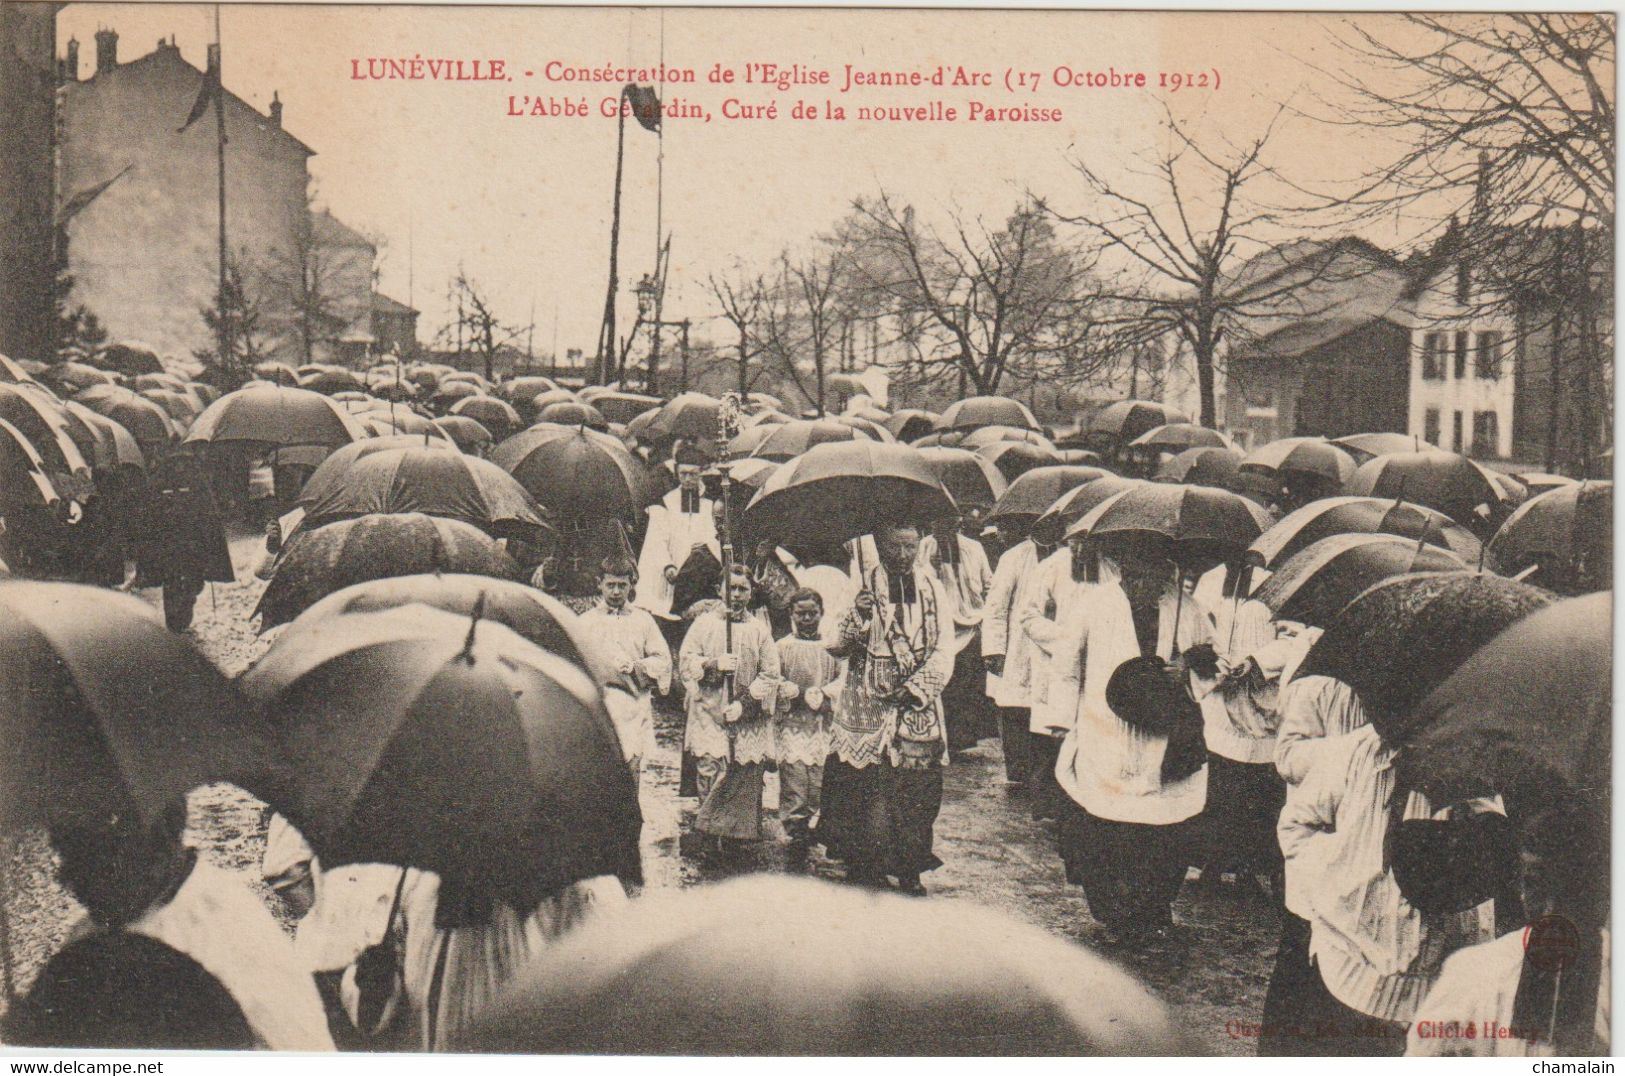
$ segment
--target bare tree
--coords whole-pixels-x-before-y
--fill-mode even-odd
[[[848,313],[841,296],[847,269],[847,253],[837,245],[825,244],[818,252],[795,258],[788,251],[780,255],[777,277],[767,284],[759,313],[757,333],[764,358],[776,361],[803,396],[813,404],[821,417],[826,411],[826,381],[832,356],[838,358]]]
[[[348,323],[340,299],[341,253],[327,242],[319,229],[313,189],[307,191],[305,201],[291,217],[284,240],[273,249],[265,283],[278,320],[286,325],[294,339],[301,364],[316,362],[320,346],[335,344]]]
[[[208,329],[213,346],[194,350],[194,355],[205,367],[204,379],[225,391],[236,389],[252,376],[252,366],[266,358],[263,322],[264,299],[247,281],[252,275],[244,271],[243,256],[240,252],[228,258],[226,279],[223,289],[218,287],[212,304],[201,309],[200,314]],[[221,340],[229,341],[229,347],[222,351]]]
[[[749,372],[750,360],[759,354],[758,319],[767,300],[767,283],[761,275],[751,277],[741,269],[736,269],[732,275],[719,278],[713,274],[707,277],[708,285],[718,305],[722,318],[732,326],[737,336],[737,390],[742,396],[748,392],[752,380]]]
[[[529,327],[512,325],[497,317],[488,293],[460,266],[450,285],[457,312],[451,324],[442,329],[440,335],[442,340],[456,339],[460,346],[466,338],[482,359],[484,376],[489,381],[495,380],[495,363],[502,349],[513,345],[527,333]]]
[[[855,316],[889,317],[895,327],[895,339],[912,357],[906,378],[924,381],[952,375],[984,394],[997,393],[1007,376],[1081,378],[1086,359],[1096,353],[1087,345],[1097,328],[1088,313],[1099,293],[1091,274],[1093,262],[1083,251],[1059,242],[1052,222],[1036,200],[1023,201],[997,228],[953,214],[947,236],[920,225],[911,206],[901,206],[883,191],[875,197],[855,200],[851,215],[838,226],[836,238],[846,249],[849,268],[844,292]]]

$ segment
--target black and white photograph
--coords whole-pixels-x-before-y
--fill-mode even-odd
[[[1486,1057],[1599,1074],[1610,1053],[1616,47],[1615,12],[1137,10],[0,1],[0,1056],[16,1061],[243,1052],[604,1057]]]

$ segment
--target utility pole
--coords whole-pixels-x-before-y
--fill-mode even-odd
[[[226,137],[223,102],[223,78],[221,56],[221,29],[220,6],[217,2],[214,6],[214,43],[209,47],[208,64],[213,74],[213,107],[216,123],[217,145],[218,255],[218,286],[220,299],[219,340],[221,368],[229,369],[234,347],[232,317],[227,308],[228,264],[226,173]]]
[[[690,347],[689,335],[690,327],[690,320],[686,317],[681,323],[681,392],[689,392],[689,369]]]

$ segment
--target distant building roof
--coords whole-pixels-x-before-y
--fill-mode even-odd
[[[1404,265],[1399,258],[1368,241],[1355,236],[1345,236],[1334,240],[1302,239],[1276,246],[1249,259],[1225,280],[1221,286],[1226,295],[1239,296],[1263,289],[1277,279],[1310,263],[1328,260],[1341,253],[1353,253],[1363,256],[1379,267],[1403,271]]]
[[[1268,359],[1290,359],[1299,358],[1359,330],[1377,323],[1385,323],[1403,331],[1406,327],[1390,318],[1350,317],[1334,317],[1296,322],[1268,334],[1230,357],[1231,362]]]
[[[364,248],[375,251],[376,245],[364,235],[340,221],[328,212],[324,210],[312,214],[312,226],[316,241],[325,246]]]
[[[375,314],[403,316],[418,316],[420,311],[381,292],[373,291],[373,310]]]

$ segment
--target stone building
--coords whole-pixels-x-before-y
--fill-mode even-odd
[[[0,352],[15,358],[44,359],[51,357],[51,284],[55,274],[53,232],[54,198],[53,181],[54,103],[57,79],[55,40],[57,3],[3,1],[0,5]]]

